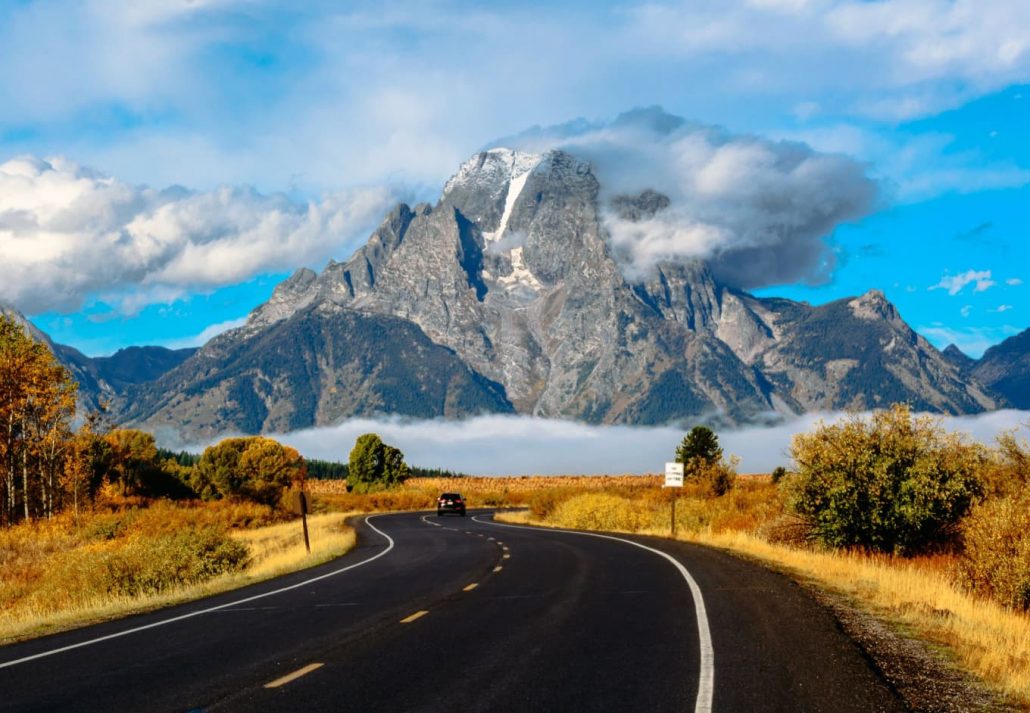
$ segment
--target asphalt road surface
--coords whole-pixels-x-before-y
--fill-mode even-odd
[[[588,534],[506,526],[493,522],[489,512],[470,513],[468,518],[415,514],[377,515],[359,526],[359,546],[346,556],[320,567],[182,606],[0,648],[0,709],[22,711],[799,711],[901,711],[904,706],[826,610],[785,577],[707,548],[643,537],[611,538]]]

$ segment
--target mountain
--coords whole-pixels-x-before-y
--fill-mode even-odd
[[[970,370],[972,376],[1006,398],[1015,408],[1030,409],[1030,328],[988,349],[980,360],[976,361]]]
[[[502,387],[469,369],[451,350],[431,342],[413,323],[395,317],[359,313],[327,302],[305,308],[244,339],[237,335],[218,336],[193,357],[153,382],[135,387],[121,416],[130,421],[143,421],[157,432],[207,436],[229,431],[249,433],[292,430],[331,423],[347,416],[401,414],[416,417],[453,417],[479,412],[513,413]]]
[[[660,262],[643,276],[628,278],[608,240],[604,217],[612,213],[627,222],[646,221],[669,207],[669,198],[652,190],[605,199],[590,163],[559,150],[539,155],[495,148],[471,157],[447,183],[437,204],[398,205],[348,262],[330,262],[320,275],[303,268],[278,286],[270,300],[252,313],[244,326],[221,335],[154,383],[131,389],[125,416],[139,425],[181,427],[187,436],[210,436],[224,430],[256,432],[330,423],[349,416],[389,413],[427,417],[509,411],[601,423],[654,424],[704,416],[740,423],[763,413],[874,407],[905,400],[918,409],[964,414],[997,407],[1000,402],[908,327],[880,291],[815,307],[782,299],[762,299],[718,282],[703,261]]]
[[[954,344],[950,344],[942,351],[942,356],[959,369],[963,373],[968,372],[976,363],[975,359],[967,355]]]
[[[109,357],[93,357],[92,362],[100,376],[115,387],[119,391],[124,391],[127,386],[155,380],[193,355],[198,350],[194,348],[172,349],[156,346],[133,346],[119,350]]]
[[[72,347],[54,342],[47,334],[40,330],[22,314],[12,307],[0,303],[0,314],[21,325],[33,339],[46,345],[62,365],[67,369],[79,387],[79,408],[86,410],[97,410],[102,403],[117,407],[121,397],[128,385],[155,379],[193,354],[197,349],[170,350],[163,347],[131,347],[120,350],[110,357],[89,358]]]

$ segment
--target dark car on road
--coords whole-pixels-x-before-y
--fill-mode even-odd
[[[444,493],[438,498],[437,505],[437,513],[439,517],[447,513],[456,513],[462,516],[466,515],[466,508],[464,500],[460,494],[456,493]]]

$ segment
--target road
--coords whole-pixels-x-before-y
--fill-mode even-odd
[[[416,514],[378,515],[359,525],[359,546],[343,558],[316,568],[197,602],[0,648],[0,710],[30,711],[686,711],[711,709],[717,711],[901,711],[903,705],[827,611],[787,578],[728,555],[702,547],[644,537],[609,538],[587,534],[504,526],[485,511],[464,518]]]

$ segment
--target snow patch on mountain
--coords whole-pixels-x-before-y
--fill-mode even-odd
[[[506,276],[502,276],[497,278],[498,283],[507,287],[513,287],[519,285],[528,287],[534,290],[542,289],[543,285],[529,269],[526,265],[523,256],[523,247],[516,247],[511,250],[510,256],[512,267],[512,273]]]
[[[515,203],[522,192],[525,186],[530,171],[526,171],[511,179],[509,183],[505,201],[504,210],[498,228],[494,231],[484,233],[484,239],[488,244],[502,238],[506,232],[514,207]]]

